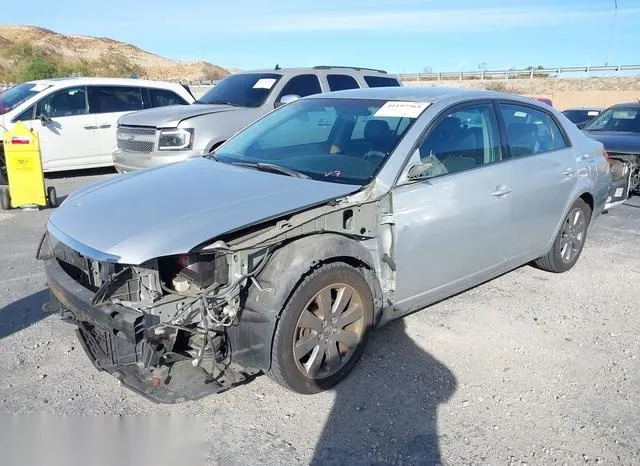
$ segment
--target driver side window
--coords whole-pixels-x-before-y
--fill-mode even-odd
[[[429,167],[423,172],[422,178],[427,179],[446,174],[461,172],[494,163],[500,160],[500,144],[494,112],[491,104],[483,104],[461,108],[448,114],[434,127],[419,148],[420,160]]]
[[[83,115],[88,114],[86,91],[84,87],[73,87],[58,91],[44,98],[38,102],[36,112],[36,117],[45,116],[53,118],[59,117]]]

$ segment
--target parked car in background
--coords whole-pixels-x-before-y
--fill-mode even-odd
[[[113,165],[112,153],[116,143],[116,128],[118,118],[128,112],[149,108],[188,104],[196,100],[181,84],[137,79],[92,78],[65,78],[34,81],[20,84],[0,94],[0,129],[10,130],[17,121],[23,121],[29,128],[38,131],[41,145],[44,172],[90,168]],[[0,165],[4,167],[4,155],[0,141]]]
[[[598,108],[572,108],[561,111],[570,121],[571,121],[579,127],[583,126],[598,116],[602,110]]]
[[[123,172],[177,162],[209,153],[238,131],[275,108],[298,98],[324,92],[371,87],[402,86],[399,78],[380,70],[346,67],[317,66],[310,68],[297,68],[264,70],[235,73],[220,81],[191,107],[147,110],[127,115],[119,120],[117,148],[113,154],[114,163],[117,170]]]
[[[399,318],[532,261],[543,270],[560,273],[571,269],[580,256],[591,223],[602,212],[611,180],[602,145],[586,136],[557,111],[526,98],[486,91],[438,88],[383,88],[351,90],[307,97],[279,108],[245,128],[209,155],[156,169],[115,177],[72,194],[51,216],[37,256],[43,259],[53,302],[46,306],[78,325],[82,345],[97,367],[116,375],[122,383],[159,402],[198,398],[230,388],[263,370],[282,386],[300,393],[315,393],[332,387],[349,374],[361,355],[371,327]]]
[[[635,102],[615,105],[603,111],[599,117],[587,124],[584,128],[585,134],[603,144],[610,159],[613,180],[612,189],[607,204],[607,209],[623,203],[632,195],[640,193],[640,103]]]

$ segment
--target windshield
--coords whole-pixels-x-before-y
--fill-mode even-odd
[[[391,102],[376,100],[314,98],[300,100],[282,107],[258,121],[223,144],[212,157],[221,162],[249,166],[276,165],[282,174],[284,170],[317,180],[339,183],[365,185],[372,180],[411,125],[428,104]],[[409,115],[398,111],[398,105],[410,108]]]
[[[579,123],[587,121],[594,118],[599,112],[595,110],[584,110],[567,110],[562,113],[568,118],[568,119],[574,123]]]
[[[590,131],[603,131],[626,132],[640,132],[640,107],[615,107],[607,110],[590,124],[586,129]]]
[[[256,73],[254,74],[239,74],[231,75],[225,78],[218,83],[196,102],[202,104],[225,104],[246,107],[258,107],[262,105],[281,76],[275,73]]]
[[[48,85],[33,83],[25,83],[13,87],[1,93],[0,94],[0,115],[9,112],[33,96],[51,86]]]

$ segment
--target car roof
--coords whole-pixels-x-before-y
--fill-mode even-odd
[[[319,65],[320,66],[308,67],[300,67],[282,68],[276,67],[267,69],[245,70],[232,74],[272,73],[284,75],[306,73],[314,73],[320,71],[330,71],[338,73],[358,73],[394,76],[388,74],[386,71],[377,69],[345,66],[341,66]]]
[[[120,78],[98,77],[65,77],[63,78],[53,78],[41,80],[30,81],[31,84],[45,84],[55,86],[62,86],[70,84],[83,85],[95,84],[96,85],[141,85],[155,87],[175,86],[180,84],[163,81],[148,80],[133,78]]]
[[[626,103],[621,103],[615,104],[608,108],[618,108],[622,107],[631,109],[640,110],[640,102],[630,102]]]
[[[562,112],[571,111],[600,111],[603,109],[600,107],[571,107],[563,110],[562,111]]]
[[[342,98],[365,99],[392,100],[400,100],[412,102],[425,102],[434,103],[443,100],[461,98],[499,98],[501,97],[526,101],[533,101],[513,94],[506,94],[493,91],[467,88],[441,87],[437,86],[431,87],[403,86],[405,87],[387,87],[365,88],[353,89],[333,92],[306,97],[307,98]]]

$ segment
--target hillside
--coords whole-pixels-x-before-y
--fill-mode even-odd
[[[183,62],[171,60],[145,51],[130,44],[110,39],[75,35],[63,35],[50,30],[32,26],[0,25],[0,80],[4,79],[9,80],[19,74],[25,61],[37,55],[56,65],[59,75],[69,71],[77,74],[123,76],[134,74],[145,78],[165,80],[200,80],[219,79],[227,75],[228,71],[219,66],[202,61],[191,61]]]

